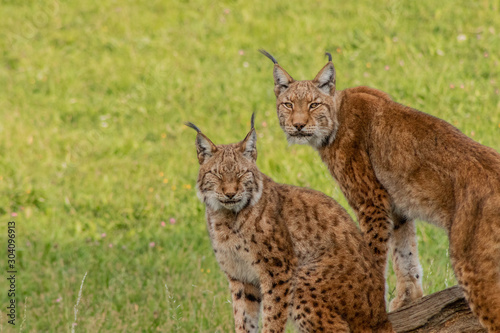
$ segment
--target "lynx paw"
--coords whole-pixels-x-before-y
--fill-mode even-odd
[[[413,301],[423,296],[423,290],[421,285],[417,282],[407,282],[397,286],[396,290],[398,295],[390,302],[389,307],[390,312],[397,310],[408,305]]]

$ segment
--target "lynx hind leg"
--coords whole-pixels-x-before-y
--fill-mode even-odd
[[[385,307],[383,281],[383,275],[375,271],[375,264],[371,268],[373,274],[365,270],[366,266],[359,256],[353,256],[348,253],[331,254],[320,262],[316,262],[298,268],[294,287],[292,303],[290,309],[290,318],[301,333],[312,332],[342,332],[373,333],[393,333],[392,325],[388,320]],[[365,255],[369,254],[368,249],[365,249]],[[344,246],[343,250],[348,251]]]
[[[393,214],[394,227],[393,236],[391,239],[391,244],[393,268],[395,272],[397,280],[396,285],[396,297],[390,303],[389,310],[393,311],[405,306],[417,299],[423,296],[422,279],[422,268],[419,262],[415,222]]]
[[[321,292],[315,293],[317,287],[311,287],[311,283],[305,283],[308,285],[302,284],[295,289],[295,294],[293,303],[291,307],[290,318],[300,333],[327,332],[334,332],[347,333],[351,332],[348,322],[339,314],[334,311],[332,307],[326,307],[324,303],[320,300],[317,299]],[[315,289],[311,293],[310,289]]]
[[[484,220],[476,222],[483,222],[482,226],[475,229],[476,235],[474,236],[469,233],[463,233],[458,237],[452,233],[450,236],[450,253],[451,261],[455,271],[457,279],[464,291],[466,298],[473,313],[478,317],[481,324],[488,329],[489,333],[495,332],[500,333],[500,226],[494,227],[490,230],[486,230],[492,225],[485,225]]]
[[[232,296],[234,320],[235,322],[235,332],[254,333],[258,333],[258,327],[260,307],[261,297],[259,289],[253,285],[232,279],[229,279],[230,283],[230,288]]]
[[[333,312],[328,313],[324,313],[325,318],[324,322],[319,327],[316,323],[317,317],[313,312],[309,313],[304,311],[296,310],[295,308],[291,310],[291,317],[296,328],[298,332],[303,333],[325,332],[329,332],[350,333],[351,331],[347,322],[339,315]],[[312,307],[308,307],[305,303],[300,305],[312,311],[317,312]]]

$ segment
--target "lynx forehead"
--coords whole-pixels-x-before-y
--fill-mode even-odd
[[[290,84],[294,86],[294,90],[285,91],[285,94],[283,96],[284,99],[295,100],[302,103],[302,100],[311,101],[317,98],[321,98],[321,92],[315,91],[315,87],[311,82],[307,81],[296,81]]]
[[[305,84],[298,84],[278,63],[274,57],[263,51],[274,63],[273,75],[278,118],[290,143],[306,143],[316,148],[356,214],[366,241],[375,256],[380,272],[384,272],[388,253],[391,248],[394,267],[397,278],[396,297],[391,303],[391,309],[397,309],[422,296],[422,271],[418,258],[414,219],[424,219],[445,229],[450,237],[450,255],[457,278],[464,291],[471,308],[489,332],[500,332],[500,232],[500,192],[500,154],[472,140],[444,121],[392,101],[386,93],[367,87],[358,87],[336,91],[335,71],[331,58],[314,79]],[[312,101],[312,96],[319,96],[317,100]]]
[[[200,168],[198,180],[198,192],[206,207],[207,228],[215,255],[220,267],[227,276],[231,292],[236,333],[258,332],[259,315],[262,310],[262,333],[284,332],[287,320],[291,320],[301,332],[393,332],[385,310],[383,274],[378,271],[370,251],[364,243],[360,232],[345,210],[332,199],[321,193],[309,189],[276,183],[258,170],[255,163],[257,155],[256,138],[252,116],[252,130],[242,142],[230,145],[215,145],[193,124],[188,125],[198,131],[196,143]],[[229,205],[230,200],[239,201]]]

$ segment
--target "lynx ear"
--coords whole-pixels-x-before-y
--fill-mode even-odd
[[[336,79],[336,72],[334,66],[332,62],[332,58],[330,53],[325,53],[329,58],[329,62],[325,65],[317,75],[313,81],[322,92],[329,95],[333,95],[335,91]]]
[[[270,54],[266,51],[262,49],[258,50],[264,55],[270,59],[274,64],[273,74],[275,85],[274,91],[276,96],[277,97],[288,88],[288,87],[294,80],[278,63],[276,59]]]
[[[200,165],[204,163],[208,158],[212,157],[217,150],[217,148],[209,138],[205,136],[197,126],[192,123],[188,122],[185,125],[196,130],[198,133],[196,139],[196,146],[198,159]]]
[[[274,93],[275,91],[276,98],[288,88],[290,84],[294,82],[293,78],[280,66],[276,63],[274,67],[273,73],[275,84]]]
[[[252,161],[256,161],[257,157],[256,141],[257,139],[256,132],[254,128],[254,123],[255,113],[252,114],[251,123],[251,130],[240,144],[240,148],[244,156],[252,160]]]

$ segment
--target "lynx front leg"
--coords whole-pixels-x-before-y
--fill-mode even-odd
[[[273,280],[271,286],[267,283],[263,284],[262,288],[263,301],[262,299],[263,315],[263,324],[262,333],[279,333],[284,332],[289,315],[289,307],[291,303],[291,274],[288,276],[280,273],[279,279]]]
[[[381,272],[385,274],[388,255],[389,241],[392,236],[393,224],[390,214],[390,210],[389,197],[386,191],[378,184],[379,187],[353,195],[352,200],[348,197],[350,204],[356,211],[360,227],[363,233],[364,238],[374,256],[375,262]]]
[[[294,259],[290,261],[283,256],[270,257],[268,260],[269,265],[260,270],[262,275],[261,281],[262,303],[262,333],[279,333],[284,332],[289,315],[292,296],[292,275],[295,270],[296,262]],[[276,246],[279,250],[281,244],[277,243]],[[290,251],[281,254],[291,255]]]
[[[229,278],[233,305],[233,311],[235,323],[235,331],[245,333],[258,333],[258,326],[260,306],[261,297],[259,289],[253,285]]]
[[[393,213],[394,229],[393,236],[391,239],[391,244],[393,267],[397,278],[396,289],[396,297],[390,302],[389,310],[393,311],[409,304],[410,302],[423,296],[422,279],[422,268],[419,262],[415,224],[413,220],[408,220]]]
[[[346,155],[332,156],[326,151],[320,151],[321,156],[340,186],[343,193],[356,214],[365,239],[371,250],[374,256],[375,262],[381,272],[385,274],[386,263],[388,256],[389,240],[392,236],[393,226],[391,215],[391,207],[389,195],[377,178],[371,166],[370,159],[366,152],[361,151],[352,152],[352,144],[350,141],[340,145],[345,145],[346,147],[339,148],[339,152],[351,151],[351,153]]]

